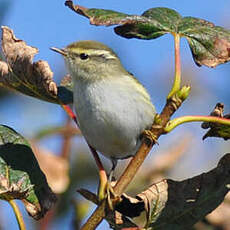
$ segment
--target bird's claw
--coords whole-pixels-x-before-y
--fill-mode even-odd
[[[104,201],[102,200],[107,200],[108,207],[110,211],[114,210],[114,208],[115,204],[119,202],[120,198],[120,197],[116,195],[113,189],[113,187],[111,183],[112,182],[108,180],[106,184],[103,188],[99,188],[99,191],[98,196],[99,202]]]
[[[114,206],[119,202],[120,198],[121,197],[117,196],[113,189],[113,188],[110,182],[108,182],[107,185],[107,197],[106,197],[109,209],[112,211],[114,210]]]

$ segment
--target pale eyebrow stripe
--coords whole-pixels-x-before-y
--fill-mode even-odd
[[[109,51],[105,50],[90,49],[76,48],[75,47],[74,51],[79,54],[84,53],[88,54],[89,55],[99,56],[103,56],[107,59],[117,59],[117,57]]]

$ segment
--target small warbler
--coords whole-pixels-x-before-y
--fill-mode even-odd
[[[74,86],[73,92],[74,98],[74,103],[79,127],[88,144],[111,160],[113,165],[112,172],[116,166],[118,159],[124,159],[133,156],[138,149],[141,143],[140,137],[143,131],[150,128],[154,120],[155,113],[155,109],[146,90],[138,81],[135,77],[125,70],[115,52],[105,45],[99,42],[90,40],[86,41],[80,41],[73,43],[62,49],[50,48],[63,56],[69,72],[73,80]]]

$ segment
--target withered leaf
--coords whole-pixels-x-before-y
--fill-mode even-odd
[[[230,138],[230,127],[227,125],[226,125],[215,123],[208,131],[203,137],[202,139],[204,140],[208,137],[216,137],[223,138],[225,140],[229,140]],[[228,114],[224,116],[224,118],[229,119],[230,119],[230,114]]]
[[[29,46],[22,40],[16,38],[12,30],[6,26],[2,26],[2,50],[6,60],[6,62],[0,60],[0,86],[6,87],[11,89],[16,90],[22,93],[36,98],[54,103],[64,103],[64,104],[72,102],[72,93],[68,88],[67,90],[63,85],[60,93],[58,88],[53,80],[53,73],[50,68],[47,62],[42,60],[36,61],[38,62],[33,62],[34,55],[38,54],[38,49],[34,47]]]
[[[230,189],[230,179],[229,175],[230,167],[230,155],[228,152],[218,163],[217,167],[206,173],[201,174],[192,178],[181,181],[167,180],[162,181],[153,185],[143,192],[139,194],[134,198],[126,196],[122,197],[122,202],[115,209],[127,216],[133,217],[138,215],[145,210],[147,219],[146,229],[165,229],[163,230],[172,229],[180,230],[189,229],[197,222],[205,217],[209,213],[218,207]]]
[[[223,118],[225,116],[223,115],[224,109],[224,104],[222,103],[217,103],[213,110],[210,114],[210,116],[214,116]],[[211,122],[203,122],[201,125],[202,128],[205,129],[211,128],[214,124]]]
[[[178,32],[187,39],[191,49],[193,56],[194,60],[198,66],[205,65],[209,67],[215,67],[220,64],[230,61],[230,31],[223,28],[215,25],[205,20],[191,17],[184,17],[181,22],[178,28]]]
[[[122,23],[123,18],[127,16],[127,15],[122,13],[110,10],[96,9],[95,8],[89,9],[78,5],[74,5],[72,1],[68,1],[68,0],[64,4],[77,13],[90,19],[90,23],[96,25],[106,25],[106,26],[118,24]]]
[[[69,0],[64,3],[76,13],[89,18],[91,24],[96,25],[103,25],[107,26],[116,25],[120,25],[114,28],[115,33],[125,38],[154,39],[159,37],[165,34],[170,33],[174,35],[178,34],[182,37],[184,37],[188,40],[193,56],[195,62],[198,66],[203,65],[210,67],[214,67],[230,60],[230,31],[215,25],[205,20],[192,17],[182,17],[179,13],[172,9],[160,7],[150,9],[146,11],[141,15],[130,15],[119,12],[104,9],[86,8],[78,5],[74,5],[72,1]]]
[[[43,217],[46,213],[53,206],[56,201],[56,196],[51,190],[47,182],[46,178],[44,174],[41,170],[28,142],[19,134],[12,129],[4,125],[0,125],[0,199],[8,200],[15,199],[19,199],[23,202],[28,213],[30,215],[37,220]]]
[[[208,137],[219,137],[225,139],[223,140],[227,140],[230,139],[230,129],[229,125],[219,124],[220,123],[207,122],[203,122],[201,126],[203,129],[207,129],[209,128],[208,132],[204,135],[202,139],[204,140],[205,139]],[[221,118],[230,119],[230,114],[228,114],[224,115],[224,105],[221,103],[217,103],[215,107],[211,113],[209,114],[212,116],[220,117]]]

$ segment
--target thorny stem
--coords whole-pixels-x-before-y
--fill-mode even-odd
[[[22,215],[17,205],[14,200],[8,200],[9,203],[13,209],[15,215],[17,220],[18,225],[20,230],[26,230],[26,229]]]
[[[211,122],[226,125],[230,125],[230,119],[223,118],[212,116],[181,116],[183,117],[176,118],[170,121],[169,121],[164,130],[168,133],[181,124],[189,122]]]
[[[175,59],[175,73],[174,80],[172,88],[167,97],[167,99],[171,98],[176,92],[180,90],[181,82],[181,68],[180,51],[180,35],[176,33],[172,35],[174,36],[174,41]]]

